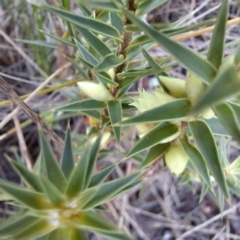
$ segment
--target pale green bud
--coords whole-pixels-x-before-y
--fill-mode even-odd
[[[187,96],[187,97],[193,106],[194,105],[201,94],[202,94],[203,90],[203,82],[196,76],[190,72],[187,72],[187,74],[185,88]]]
[[[203,110],[202,115],[204,116],[202,117],[206,119],[210,119],[216,116],[215,115],[215,114],[211,108],[205,108],[207,109]]]
[[[181,174],[185,169],[188,162],[188,157],[184,150],[183,150],[181,146],[177,145],[172,145],[169,149],[165,154],[165,157],[164,155],[166,165],[167,165],[171,172],[177,175]]]
[[[166,88],[169,92],[170,95],[177,98],[183,98],[187,97],[185,90],[185,81],[181,79],[177,78],[168,77],[164,76],[159,76],[161,82]]]
[[[83,82],[78,82],[78,85],[81,90],[88,96],[93,99],[99,101],[109,101],[114,99],[114,98],[109,91],[101,82],[99,83],[92,82],[88,81],[81,81]]]

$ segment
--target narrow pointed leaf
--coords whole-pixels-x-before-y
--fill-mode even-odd
[[[229,102],[228,104],[233,110],[235,114],[237,120],[240,125],[240,104],[235,103],[233,102]]]
[[[47,240],[87,240],[85,231],[79,229],[68,227],[61,227],[51,232],[46,239]]]
[[[73,169],[74,169],[75,163],[73,155],[72,146],[71,136],[70,127],[68,127],[67,130],[65,139],[64,148],[61,161],[61,168],[67,180],[69,178]]]
[[[110,19],[112,26],[116,28],[121,35],[123,31],[123,22],[121,18],[118,14],[118,13],[113,12],[109,12]]]
[[[103,216],[96,212],[91,211],[85,212],[84,212],[80,215],[82,216],[80,220],[79,218],[79,224],[84,228],[91,231],[102,234],[106,236],[115,236],[110,234],[116,234],[115,237],[111,238],[112,239],[122,239],[126,240],[131,239],[122,233],[121,232],[117,227],[116,225],[115,225],[107,219],[103,217]]]
[[[106,179],[116,166],[114,163],[113,165],[109,165],[111,166],[105,168],[99,172],[95,174],[91,177],[91,180],[89,184],[89,188],[93,187],[101,183]]]
[[[198,100],[194,107],[193,106],[192,112],[197,112],[211,105],[223,102],[226,98],[233,96],[239,93],[240,91],[240,78],[238,75],[236,67],[234,61],[234,56],[230,56],[223,61],[222,65],[219,69],[218,73],[216,77],[211,85]]]
[[[29,225],[34,224],[37,220],[38,222],[39,218],[31,216],[22,216],[9,224],[2,227],[0,227],[0,238],[13,236],[18,234],[22,231],[29,227]]]
[[[213,34],[210,45],[207,58],[213,65],[217,69],[220,67],[222,60],[224,49],[225,39],[226,25],[228,13],[228,9],[229,1],[227,0],[222,0],[222,3],[220,9],[218,13],[217,20],[214,29]]]
[[[170,121],[175,119],[179,119],[183,118],[187,116],[191,108],[191,105],[189,101],[185,99],[179,99],[152,109],[151,109],[140,114],[136,116],[123,121],[118,124],[122,126],[125,125],[130,125],[144,123],[149,123],[163,121]]]
[[[98,151],[99,153],[102,138],[102,134],[100,134],[94,143],[91,147],[89,159],[86,176],[84,184],[84,189],[87,188],[91,180],[92,173],[94,169],[95,164],[97,159]]]
[[[142,167],[146,167],[151,164],[158,158],[162,156],[169,147],[170,145],[170,143],[164,143],[162,144],[158,144],[152,147],[149,151],[146,157],[142,163]]]
[[[74,102],[60,107],[53,109],[56,111],[76,111],[89,110],[93,110],[102,109],[106,107],[106,103],[98,101],[91,99],[87,100],[86,100]]]
[[[46,178],[45,177],[41,177],[42,187],[44,190],[47,196],[49,201],[55,206],[57,207],[62,206],[65,201],[65,199],[60,191],[56,188],[54,184]]]
[[[158,125],[152,130],[139,140],[133,148],[125,157],[125,158],[129,158],[138,153],[150,147],[153,147],[154,145],[162,142],[163,144],[168,138],[170,142],[171,141],[170,139],[174,140],[174,136],[176,138],[179,132],[179,130],[178,126],[175,125],[168,122],[165,122]]]
[[[9,158],[8,159],[9,162],[18,173],[21,177],[21,178],[27,185],[32,187],[35,190],[39,192],[43,192],[41,184],[37,175],[27,169],[25,166],[21,165],[15,161]]]
[[[211,118],[213,119],[201,119],[205,121],[210,128],[212,133],[215,135],[231,136],[226,130],[222,124],[220,123],[219,119],[215,118]]]
[[[94,69],[95,72],[99,72],[107,70],[118,66],[122,64],[125,60],[119,59],[116,55],[111,53],[111,54],[106,55],[102,61],[98,63],[99,64],[95,66]]]
[[[96,110],[86,110],[82,111],[79,111],[85,115],[89,116],[95,119],[96,120],[101,121],[101,117],[100,113]]]
[[[234,111],[230,105],[226,103],[223,103],[223,104],[215,106],[214,109],[215,112],[219,120],[230,134],[232,136],[238,141],[240,142],[240,131],[239,122],[236,115]]]
[[[203,180],[207,185],[210,190],[212,187],[206,164],[203,157],[199,151],[191,144],[190,143],[187,137],[187,135],[185,135],[180,138],[181,145],[187,154],[189,158],[189,159],[195,167],[198,172],[202,178]]]
[[[28,227],[28,228],[24,230],[19,234],[16,237],[16,239],[24,240],[27,239],[35,239],[38,237],[40,237],[52,231],[58,227],[51,224],[46,220],[45,219],[41,219],[36,222]]]
[[[18,202],[21,203],[30,208],[33,208],[38,210],[41,209],[47,209],[51,206],[45,201],[45,198],[43,194],[36,192],[35,192],[28,190],[25,188],[18,185],[6,182],[2,180],[0,180],[0,189],[12,197]]]
[[[216,71],[212,64],[202,58],[191,50],[169,38],[163,34],[154,29],[139,19],[131,13],[125,9],[122,8],[122,11],[127,18],[128,18],[135,24],[142,29],[143,32],[151,38],[162,47],[162,48],[173,56],[182,64],[189,70],[195,74],[199,77],[207,84],[209,84],[216,74]]]
[[[79,26],[84,28],[89,29],[93,31],[117,40],[120,40],[118,31],[113,27],[107,24],[100,21],[98,21],[89,17],[85,17],[75,14],[72,13],[68,11],[60,9],[60,8],[51,7],[50,5],[43,5],[42,8],[43,8],[52,13],[53,13],[71,23],[74,25]]]
[[[32,45],[37,45],[38,47],[42,46],[43,47],[57,49],[61,48],[61,46],[59,44],[47,42],[48,41],[38,40],[28,40],[20,39],[16,39],[16,41]]]
[[[209,128],[203,121],[197,120],[199,121],[190,122],[189,125],[195,141],[201,153],[205,160],[207,165],[213,176],[216,182],[223,192],[228,199],[229,195],[228,190],[226,183],[225,178],[221,164],[218,155],[217,149],[215,143],[215,141]]]
[[[146,13],[148,13],[167,2],[168,0],[155,0],[150,1],[141,1],[137,8],[136,13],[137,16],[142,15]]]
[[[112,126],[113,125],[116,123],[121,121],[122,119],[122,107],[120,102],[118,101],[109,101],[108,104],[108,111],[110,118]],[[121,132],[121,126],[113,126],[113,130],[117,141],[118,143],[120,142]]]
[[[86,204],[82,206],[82,209],[86,210],[102,204],[103,203],[109,200],[115,196],[115,193],[119,192],[120,190],[124,188],[138,177],[139,177],[140,173],[138,172],[135,173],[127,176],[105,183],[99,186],[100,187],[98,191],[95,195],[90,201],[85,203]]]
[[[42,152],[43,159],[46,173],[49,180],[61,191],[63,191],[66,185],[66,180],[63,173],[60,168],[60,167],[55,158],[51,148],[45,136],[41,130],[39,134],[40,138],[40,141]]]
[[[97,52],[102,56],[104,57],[105,56],[112,53],[112,51],[106,46],[104,42],[99,39],[101,38],[99,38],[95,35],[85,28],[79,26],[75,27],[78,29],[85,39],[93,49]]]
[[[80,161],[78,163],[71,175],[65,193],[68,198],[72,198],[76,196],[82,191],[83,191],[87,173],[90,156],[90,150],[88,147],[83,154]]]

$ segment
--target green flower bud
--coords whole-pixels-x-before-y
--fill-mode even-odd
[[[177,78],[168,77],[164,76],[159,76],[161,82],[169,92],[170,95],[177,98],[183,98],[187,97],[185,90],[185,81],[181,79]]]
[[[203,110],[202,114],[203,118],[207,119],[211,119],[211,118],[215,117],[215,114],[211,108],[205,108],[207,109]]]
[[[93,99],[99,101],[109,101],[114,99],[114,98],[109,91],[101,82],[99,83],[92,82],[88,81],[81,81],[83,82],[78,82],[78,85],[81,90],[88,96]]]
[[[177,145],[172,145],[169,149],[165,154],[165,157],[164,155],[166,165],[167,165],[171,172],[177,175],[181,174],[185,169],[188,162],[188,157],[184,150],[183,150],[181,146]]]
[[[187,73],[185,88],[186,93],[188,98],[192,105],[194,105],[201,94],[202,94],[203,90],[203,83],[198,77],[194,75],[190,72]]]

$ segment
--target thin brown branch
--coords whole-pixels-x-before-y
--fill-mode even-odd
[[[3,92],[7,94],[8,98],[27,114],[30,119],[35,123],[39,125],[40,125],[43,130],[51,139],[58,147],[62,148],[63,146],[63,141],[53,130],[48,127],[46,123],[42,120],[40,116],[36,113],[27,105],[21,99],[16,93],[10,85],[1,77],[0,78],[0,88]]]

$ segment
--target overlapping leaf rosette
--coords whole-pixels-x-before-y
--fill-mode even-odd
[[[129,188],[139,183],[139,172],[111,181],[103,182],[115,168],[116,164],[111,165],[97,172],[95,166],[102,139],[101,135],[93,141],[94,143],[88,146],[82,154],[80,159],[73,156],[72,146],[70,132],[68,129],[66,137],[63,154],[60,164],[56,160],[48,142],[42,132],[40,132],[41,154],[32,171],[28,170],[24,165],[10,159],[8,160],[19,175],[24,185],[19,185],[2,180],[0,180],[0,199],[8,201],[8,203],[19,207],[19,211],[14,215],[2,223],[0,227],[0,239],[14,239],[29,240],[33,239],[50,240],[80,240],[88,239],[86,233],[90,231],[104,236],[110,239],[133,239],[120,230],[109,220],[103,216],[100,212],[106,210],[103,204]]]

